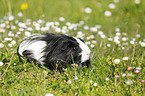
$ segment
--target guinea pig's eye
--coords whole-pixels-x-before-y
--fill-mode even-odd
[[[74,47],[74,50],[78,49],[80,47]]]

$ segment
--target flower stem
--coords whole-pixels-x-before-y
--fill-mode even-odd
[[[4,7],[6,13],[7,11],[6,2],[7,1],[3,0],[3,3]]]
[[[7,71],[12,61],[14,54],[13,54],[9,63],[5,71],[0,77],[0,80],[3,76]]]
[[[11,4],[10,0],[7,0],[8,8],[8,12],[9,10],[10,15],[12,15]]]

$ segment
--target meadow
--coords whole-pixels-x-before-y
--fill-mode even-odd
[[[0,94],[2,96],[144,96],[145,94],[145,35],[145,28],[144,30],[145,22],[145,0],[1,0],[0,3],[0,89],[1,87]],[[56,70],[52,71],[43,67],[41,68],[33,63],[28,63],[26,59],[22,63],[17,55],[17,49],[20,43],[24,40],[30,37],[33,33],[38,33],[43,34],[47,33],[64,34],[71,36],[77,37],[83,39],[86,44],[90,47],[91,51],[91,66],[88,68],[85,67],[77,69],[77,64],[72,64],[72,66],[64,69],[64,73],[60,73]]]

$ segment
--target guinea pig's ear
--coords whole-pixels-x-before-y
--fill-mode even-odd
[[[84,40],[80,38],[76,37],[74,37],[72,38],[76,38],[82,41],[83,43],[84,41]]]
[[[84,40],[80,38],[77,39],[80,39],[83,43],[84,41]]]

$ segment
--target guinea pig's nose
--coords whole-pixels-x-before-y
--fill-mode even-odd
[[[86,53],[86,55],[89,55],[89,53]]]

